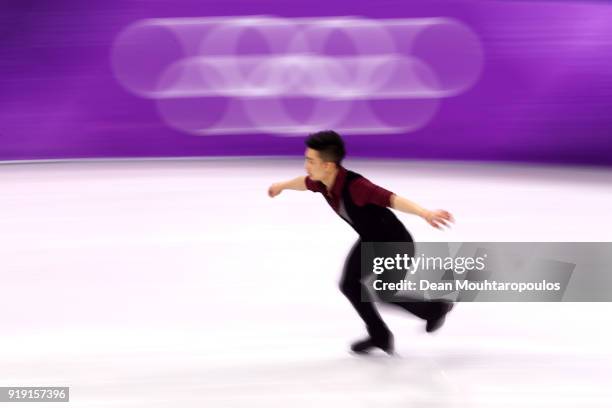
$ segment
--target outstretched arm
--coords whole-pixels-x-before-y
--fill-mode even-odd
[[[448,211],[442,210],[428,210],[421,207],[417,204],[403,197],[393,194],[390,200],[391,208],[407,213],[414,214],[423,218],[433,227],[440,229],[442,225],[447,226],[449,222],[454,222],[454,218]]]
[[[307,190],[305,180],[305,176],[300,176],[293,179],[282,182],[275,183],[270,186],[268,190],[268,194],[270,197],[274,197],[280,194],[284,190],[292,190],[303,191]]]

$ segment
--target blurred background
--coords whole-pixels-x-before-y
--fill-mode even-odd
[[[334,127],[350,138],[350,155],[359,157],[536,162],[600,165],[612,164],[610,133],[612,104],[612,7],[604,1],[376,1],[239,1],[235,0],[213,1],[70,1],[2,0],[0,18],[0,160],[25,160],[69,158],[302,155],[302,135],[321,127]],[[339,108],[338,91],[359,88],[341,58],[388,55],[389,45],[370,33],[381,33],[389,19],[406,19],[408,26],[419,25],[419,31],[392,33],[396,51],[406,44],[409,65],[378,65],[376,77],[386,83],[345,98],[367,104],[388,126],[367,126],[356,123],[363,111],[339,115],[355,123],[354,129],[338,123],[338,117],[320,117],[313,111]],[[303,61],[294,79],[312,85],[318,80],[320,89],[307,93],[303,89],[274,90],[275,94],[245,96],[245,89],[259,84],[274,89],[295,66],[281,66],[274,58],[299,54],[300,46],[289,45],[297,30],[278,29],[278,24],[291,25],[308,16],[315,19],[350,16],[381,24],[375,31],[360,30],[353,20],[339,21],[315,53],[330,63],[313,64],[311,51],[311,62]],[[238,65],[250,82],[234,93],[226,89],[239,80],[225,76],[214,83],[191,78],[177,86],[181,92],[152,95],[172,88],[167,83],[176,79],[181,62],[232,55],[231,63],[257,56],[267,73],[266,60],[276,67],[271,79],[258,77],[254,65]],[[253,107],[248,125],[232,117],[218,132],[215,124],[241,98]],[[228,17],[214,36],[202,31],[212,16]],[[227,70],[228,65],[198,66],[198,72],[210,78]],[[268,19],[245,21],[237,31],[235,23],[248,16],[279,16],[276,31]],[[384,87],[408,89],[403,98],[378,91]],[[151,25],[128,31],[148,19],[159,19],[164,27]],[[432,23],[431,18],[445,18],[453,24]],[[422,80],[404,83],[412,74]],[[291,118],[274,128],[287,114]]]

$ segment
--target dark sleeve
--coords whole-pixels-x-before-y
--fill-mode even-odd
[[[307,189],[314,192],[321,192],[322,190],[320,184],[322,183],[314,181],[309,177],[307,175],[305,178],[305,184]]]
[[[384,207],[391,207],[391,197],[393,193],[371,182],[365,178],[361,177],[354,180],[349,187],[350,189],[351,196],[356,205],[361,206],[368,204],[372,204]]]

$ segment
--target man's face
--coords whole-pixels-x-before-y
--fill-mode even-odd
[[[305,162],[304,167],[309,177],[313,180],[317,181],[321,181],[327,173],[328,174],[333,168],[333,163],[323,161],[320,156],[318,151],[310,148],[307,148],[305,152]]]

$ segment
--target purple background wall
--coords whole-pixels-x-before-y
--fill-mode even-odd
[[[452,17],[469,26],[481,39],[485,60],[480,80],[469,90],[458,96],[442,100],[440,109],[428,126],[409,134],[348,136],[349,153],[355,156],[433,159],[528,161],[612,165],[612,6],[602,2],[456,1],[427,1],[291,0],[147,1],[77,0],[1,0],[0,7],[0,160],[69,158],[245,155],[302,155],[303,139],[265,135],[192,136],[170,129],[160,119],[152,102],[130,94],[117,83],[112,74],[109,57],[113,40],[124,27],[139,19],[156,17],[218,16],[268,14],[288,17],[357,15],[371,18]]]

